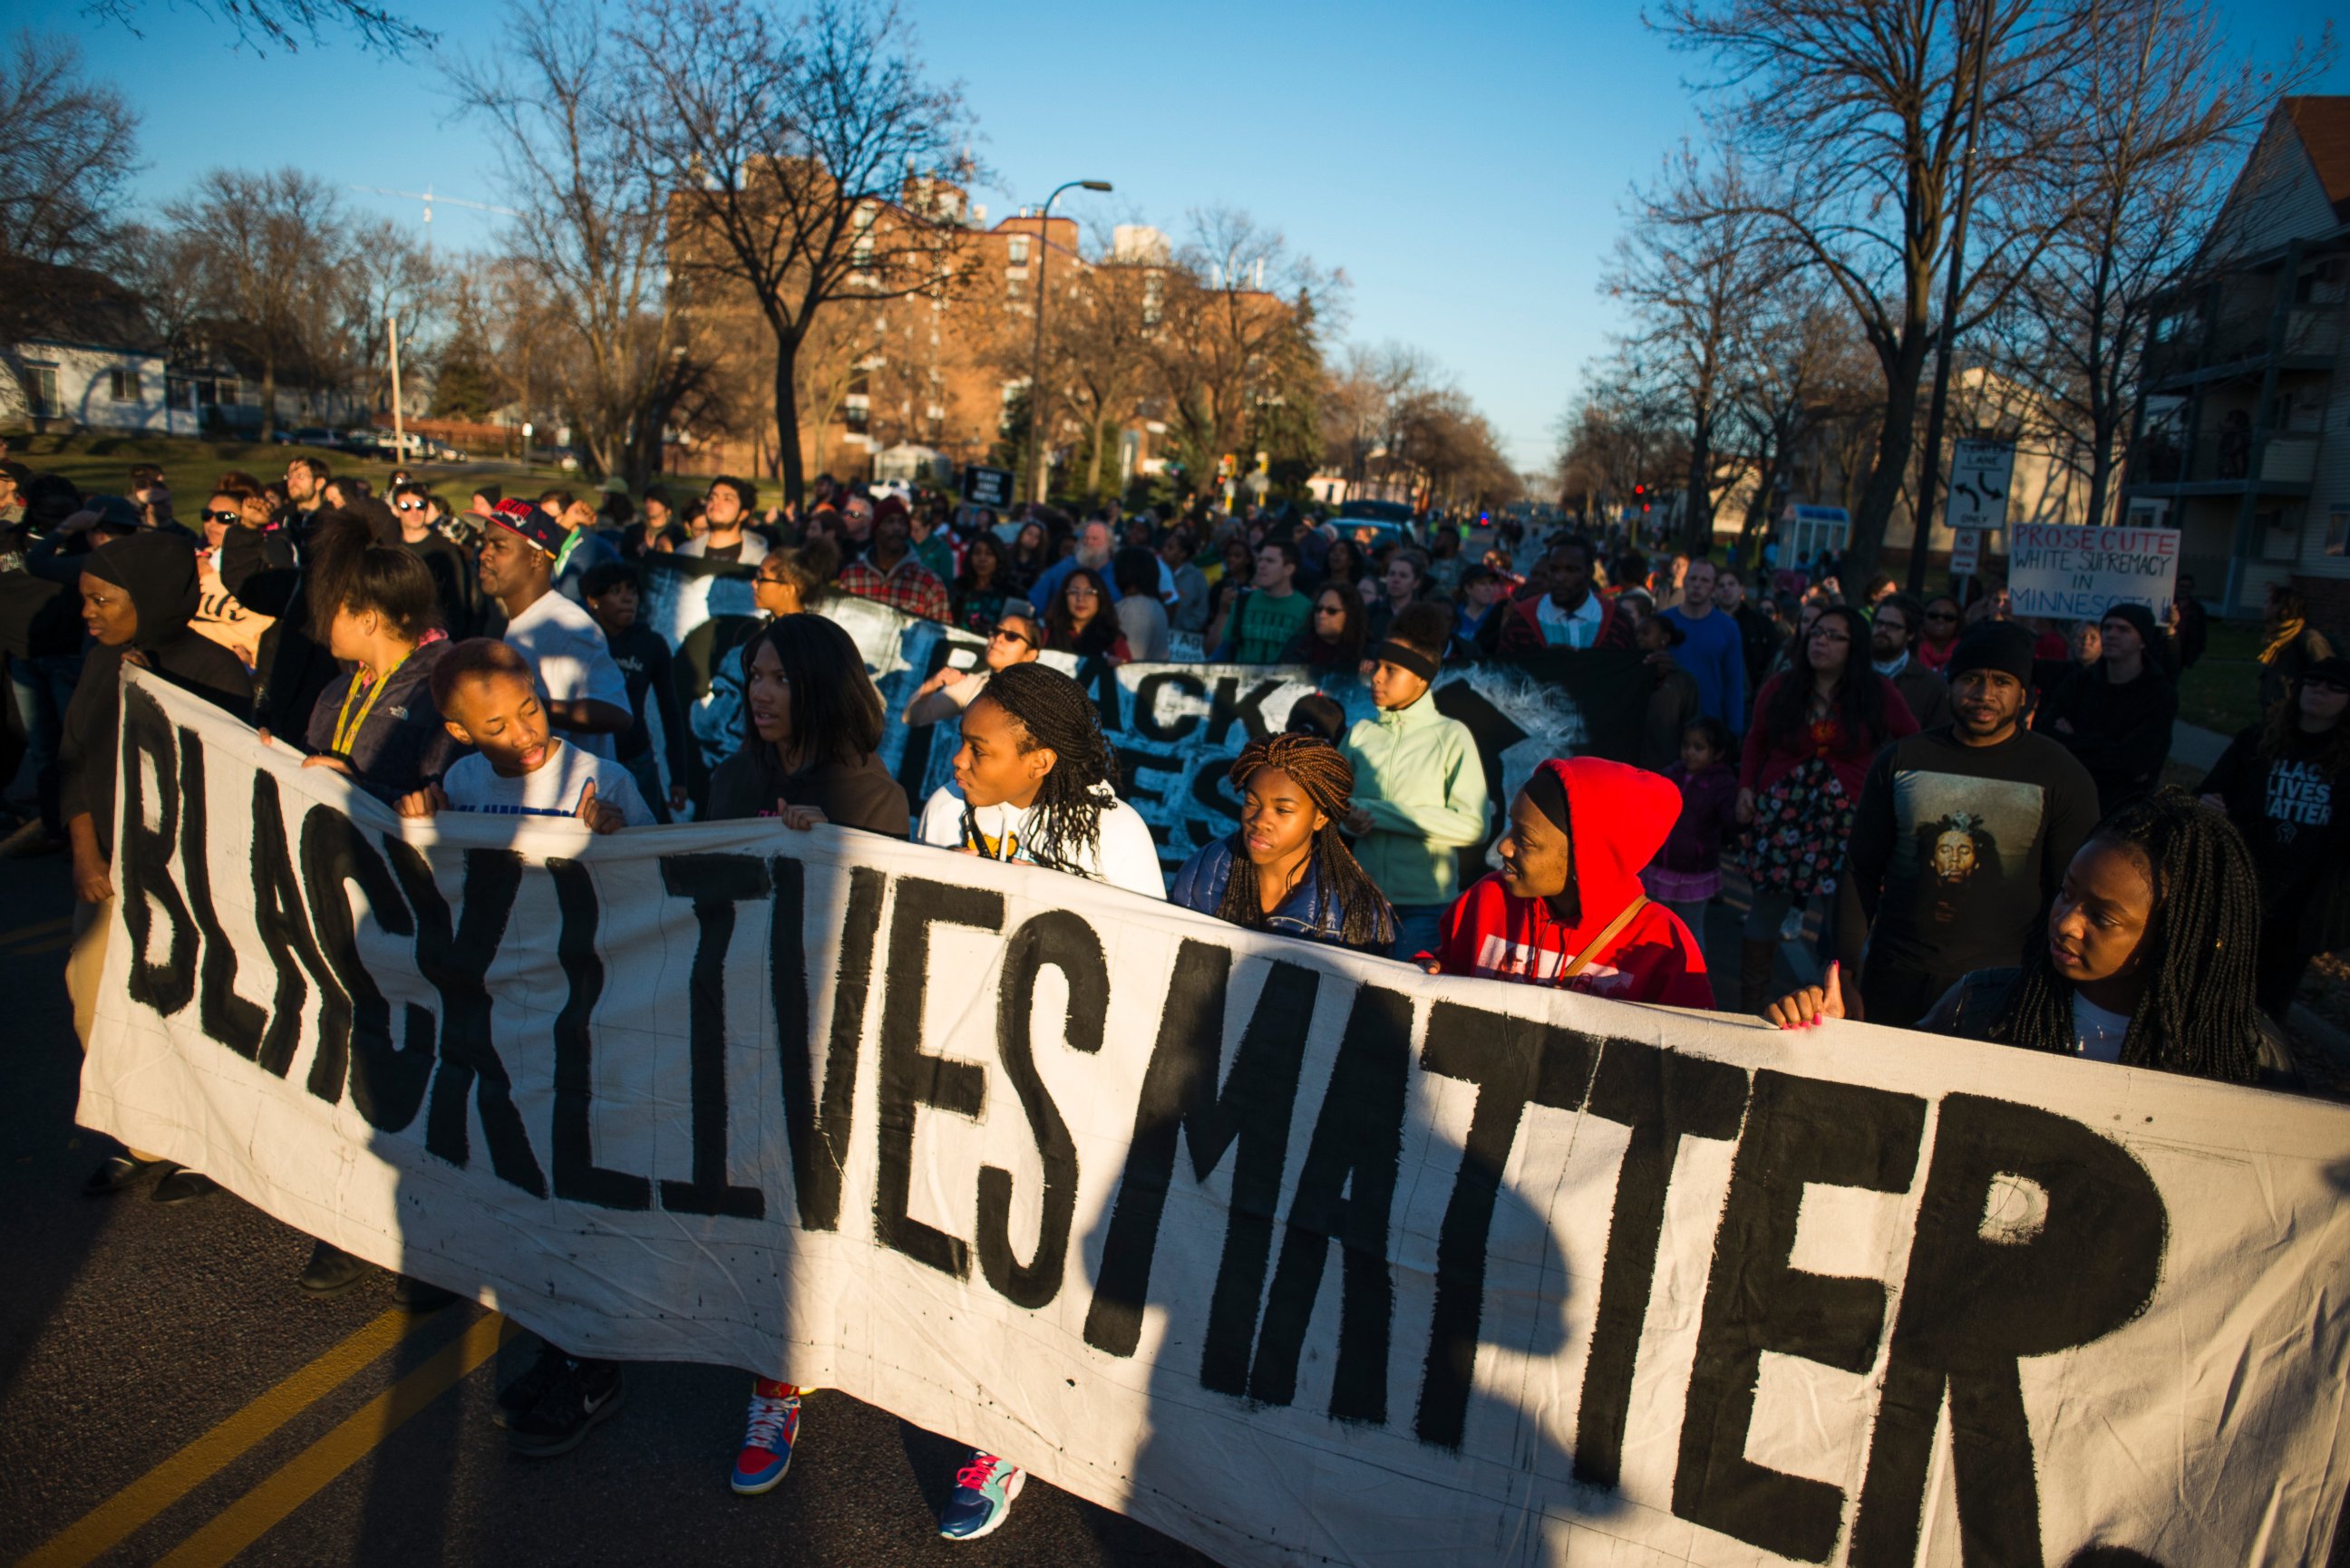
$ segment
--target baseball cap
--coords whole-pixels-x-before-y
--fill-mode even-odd
[[[498,502],[489,520],[508,530],[549,556],[560,556],[569,532],[536,504],[510,497]]]

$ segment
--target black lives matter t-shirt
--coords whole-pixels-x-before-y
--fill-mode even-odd
[[[2076,850],[2098,820],[2096,787],[2080,763],[2049,738],[2024,731],[1994,747],[1965,746],[1947,726],[1905,738],[1879,752],[1865,781],[1847,848],[1855,888],[1870,916],[1869,953],[1945,977],[2016,962]]]
[[[2275,755],[2264,760],[2260,755],[2260,731],[2256,726],[2237,735],[2200,786],[2200,793],[2220,795],[2252,855],[2260,883],[2265,915],[2298,914],[2300,906],[2350,850],[2350,799],[2344,798],[2350,778],[2325,766],[2334,738],[2331,733],[2312,736],[2295,730],[2285,735]]]

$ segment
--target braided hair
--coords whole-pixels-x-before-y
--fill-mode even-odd
[[[1245,793],[1250,780],[1262,769],[1274,768],[1294,780],[1327,820],[1314,833],[1307,858],[1319,877],[1324,898],[1336,903],[1340,912],[1340,942],[1348,948],[1383,951],[1394,942],[1394,914],[1388,898],[1359,865],[1340,836],[1340,826],[1350,811],[1355,769],[1340,750],[1315,736],[1280,732],[1249,742],[1231,766],[1226,776],[1236,792]],[[1266,926],[1255,865],[1247,856],[1240,832],[1230,838],[1231,867],[1216,917],[1236,925],[1263,930]]]
[[[979,701],[994,703],[1021,727],[1017,748],[1024,754],[1044,746],[1055,753],[1055,764],[1039,784],[1027,830],[1027,853],[1041,867],[1091,877],[1087,866],[1099,861],[1102,789],[1112,788],[1117,766],[1115,753],[1103,734],[1094,704],[1077,681],[1039,662],[1014,664],[992,675]],[[965,804],[963,827],[965,843],[982,843],[973,809]]]
[[[2260,915],[2259,889],[2249,851],[2229,821],[2176,786],[2165,786],[2109,814],[2087,841],[2118,848],[2143,864],[2154,890],[2153,906],[2141,944],[2150,981],[2129,1023],[2119,1059],[2122,1064],[2233,1082],[2249,1082],[2257,1076],[2262,1041],[2256,1003],[2254,973]],[[2069,1055],[2076,1047],[2071,987],[2054,971],[2043,928],[2024,953],[2021,976],[1987,1034],[1991,1041]]]

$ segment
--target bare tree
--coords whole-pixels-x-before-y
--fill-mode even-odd
[[[1616,260],[1601,286],[1632,312],[1621,349],[1650,401],[1680,424],[1687,445],[1681,545],[1693,552],[1710,547],[1718,504],[1740,473],[1721,446],[1736,366],[1745,350],[1740,340],[1794,264],[1752,206],[1750,191],[1734,154],[1710,161],[1685,143],[1669,155],[1659,183],[1641,198],[1634,226],[1618,244]]]
[[[369,408],[388,410],[392,400],[387,318],[397,315],[404,365],[410,376],[431,360],[437,348],[447,294],[444,268],[399,224],[381,219],[352,234],[348,263],[338,279],[345,293],[351,350],[359,375],[367,382]],[[421,387],[421,377],[406,383],[411,392]]]
[[[189,0],[195,9],[229,24],[240,43],[259,49],[274,47],[296,53],[304,41],[316,42],[328,31],[345,28],[356,35],[363,47],[395,57],[412,46],[432,46],[438,35],[365,0]],[[84,12],[121,26],[137,36],[141,0],[86,0]]]
[[[332,188],[291,168],[264,172],[214,169],[200,179],[192,193],[166,205],[165,214],[184,243],[179,247],[212,324],[208,329],[243,359],[259,367],[262,387],[262,437],[275,436],[279,372],[295,366],[315,382],[327,369],[326,338],[335,324],[321,289],[338,275],[347,254],[346,228]]]
[[[660,468],[662,421],[694,377],[677,302],[666,285],[667,192],[636,153],[625,63],[604,6],[591,3],[551,9],[511,4],[494,60],[454,64],[452,78],[471,110],[495,126],[506,197],[519,212],[499,236],[508,255],[540,285],[538,292],[569,348],[563,405],[595,472],[621,474],[633,488],[646,484]]]
[[[1879,422],[1880,381],[1873,356],[1852,317],[1816,273],[1790,277],[1758,302],[1758,308],[1742,327],[1728,396],[1738,446],[1756,489],[1741,528],[1741,549],[1752,559],[1751,542],[1794,496],[1797,455],[1833,429],[1873,438]]]
[[[1721,68],[1720,119],[1751,171],[1779,171],[1771,183],[1721,211],[1757,217],[1832,282],[1856,317],[1878,360],[1886,389],[1875,456],[1855,523],[1850,558],[1855,574],[1872,568],[1913,461],[1919,385],[1936,332],[1936,304],[1953,235],[1961,170],[1971,155],[1973,209],[1958,332],[1981,325],[2031,267],[2063,211],[2049,211],[2041,177],[2069,135],[2067,86],[2074,61],[2100,22],[2090,0],[1667,0],[1664,26],[1682,47],[1710,54]]]
[[[1209,472],[1224,454],[1245,459],[1257,451],[1318,456],[1319,421],[1315,408],[1323,378],[1317,334],[1334,325],[1346,285],[1343,273],[1326,271],[1289,246],[1284,237],[1235,209],[1219,208],[1191,213],[1191,241],[1167,275],[1163,330],[1153,337],[1154,359],[1197,472]]]
[[[796,502],[805,485],[795,359],[818,315],[837,302],[945,294],[956,288],[965,242],[961,191],[944,178],[969,179],[972,168],[959,151],[969,121],[958,88],[931,84],[914,54],[910,28],[894,6],[870,0],[820,0],[806,18],[786,26],[754,0],[636,0],[620,39],[633,64],[629,135],[645,178],[668,193],[671,278],[694,299],[741,290],[754,302],[774,342],[772,379],[785,496]]]
[[[55,265],[87,267],[120,260],[122,233],[116,220],[122,186],[135,171],[138,117],[120,94],[84,77],[78,47],[69,38],[38,36],[27,29],[16,33],[0,56],[0,356],[23,386],[25,374],[15,348],[43,305],[58,304],[64,280],[40,269]]]
[[[2158,303],[2191,264],[2224,193],[2227,171],[2279,95],[2293,92],[2331,56],[2331,34],[2312,52],[2299,50],[2274,74],[2227,58],[2218,13],[2200,0],[2103,0],[2095,37],[2074,66],[2067,97],[2082,118],[2064,179],[2079,192],[2045,253],[1997,324],[2004,350],[1996,368],[2028,389],[2026,433],[2049,441],[2056,456],[2085,478],[2089,520],[2107,521],[2135,396],[2137,367]]]
[[[21,262],[87,265],[108,257],[121,189],[139,167],[135,160],[139,117],[118,92],[84,78],[78,48],[69,38],[38,36],[26,28],[10,39],[0,78],[0,265]]]

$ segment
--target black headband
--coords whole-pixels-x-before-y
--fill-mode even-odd
[[[1367,660],[1388,662],[1410,671],[1424,680],[1433,681],[1440,670],[1438,660],[1409,645],[1388,639],[1372,645],[1363,656]]]
[[[1538,767],[1523,788],[1530,802],[1555,826],[1563,832],[1570,832],[1569,808],[1562,780],[1556,770],[1547,767]]]

